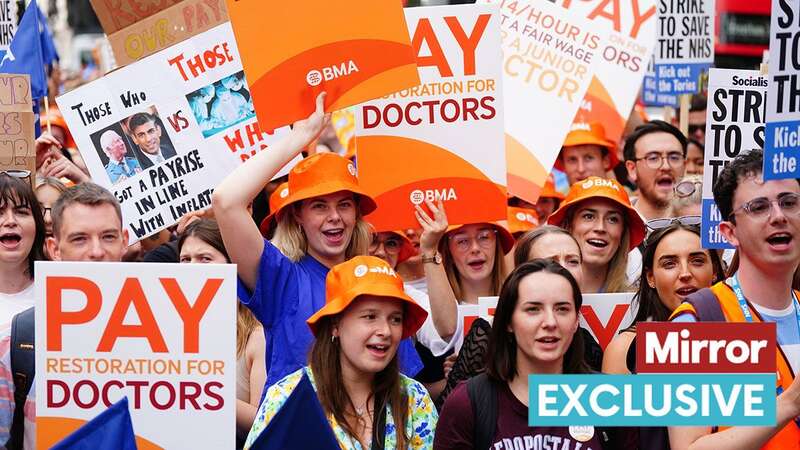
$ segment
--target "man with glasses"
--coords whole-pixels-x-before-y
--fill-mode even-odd
[[[624,149],[625,162],[629,180],[637,186],[638,196],[633,205],[646,220],[671,216],[670,205],[675,184],[684,176],[687,140],[677,128],[663,121],[655,120],[640,126],[627,138]]]
[[[691,294],[673,313],[673,322],[719,321],[744,322],[775,322],[777,330],[778,357],[777,424],[771,427],[722,427],[715,433],[708,427],[682,427],[670,429],[671,448],[685,448],[694,445],[710,448],[730,448],[730,442],[737,442],[736,448],[767,449],[796,449],[800,440],[800,381],[794,379],[793,374],[800,370],[800,306],[797,292],[792,290],[793,276],[800,260],[800,242],[794,240],[800,237],[800,183],[794,179],[764,181],[762,172],[763,154],[762,150],[754,150],[734,159],[720,174],[714,189],[714,199],[724,220],[718,227],[726,240],[736,248],[739,256],[738,270],[733,276],[711,287]]]

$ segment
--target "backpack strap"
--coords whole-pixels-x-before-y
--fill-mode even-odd
[[[473,448],[476,450],[488,450],[495,435],[498,411],[497,388],[484,372],[467,380],[467,390],[473,414],[474,428],[474,432],[473,436],[475,444]]]
[[[709,288],[704,288],[688,296],[685,301],[693,306],[699,321],[704,322],[725,322],[726,319],[721,306],[716,296]]]
[[[15,406],[9,440],[6,446],[8,450],[22,449],[24,438],[24,408],[35,374],[35,343],[34,308],[32,307],[13,317],[11,327],[11,346],[10,357],[15,391],[14,396]]]

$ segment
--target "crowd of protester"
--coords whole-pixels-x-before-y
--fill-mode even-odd
[[[417,229],[378,231],[364,218],[378,205],[358,183],[356,161],[335,152],[319,151],[318,137],[332,134],[321,94],[314,114],[295,124],[287,136],[239,166],[213,192],[213,209],[187,214],[176,226],[129,246],[118,201],[110,192],[92,182],[56,109],[50,119],[53,131],[38,138],[36,173],[0,172],[0,381],[0,441],[9,449],[35,449],[35,393],[33,375],[20,378],[11,354],[23,345],[12,328],[33,330],[34,261],[127,261],[237,264],[238,282],[236,358],[236,446],[247,449],[260,439],[271,439],[269,424],[280,417],[291,393],[310,382],[340,448],[487,449],[555,448],[578,449],[788,449],[800,446],[800,388],[792,376],[800,367],[800,328],[795,315],[794,275],[800,260],[800,245],[794,240],[800,226],[800,182],[793,180],[764,181],[761,174],[762,152],[755,150],[739,157],[722,171],[712,191],[724,219],[719,230],[736,249],[735,255],[702,248],[700,226],[705,111],[700,99],[688,137],[664,120],[645,120],[635,111],[620,143],[608,140],[601,125],[576,123],[564,143],[554,168],[567,175],[569,192],[559,192],[550,177],[535,205],[511,196],[509,221],[461,224],[448,221],[446,203],[427,201],[416,207]],[[579,442],[567,427],[528,427],[528,374],[636,374],[635,331],[639,322],[664,321],[767,321],[777,323],[781,375],[775,427],[683,427],[599,428]],[[584,294],[632,292],[636,316],[604,350],[579,320]],[[467,330],[460,305],[477,305],[479,297],[499,297],[492,321],[478,317]],[[306,157],[286,177],[274,179],[280,169],[302,152]]]

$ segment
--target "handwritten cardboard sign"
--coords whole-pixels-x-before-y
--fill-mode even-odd
[[[209,208],[213,190],[228,173],[259,151],[264,151],[286,130],[267,130],[256,119],[251,94],[244,76],[235,40],[229,23],[225,23],[114,72],[59,97],[57,101],[92,177],[93,181],[110,189],[121,202],[124,224],[134,242],[173,224],[186,213]],[[289,170],[290,164],[278,176]]]
[[[90,0],[93,8],[103,29],[108,35],[134,24],[163,10],[181,1],[182,0]]]
[[[9,74],[0,74],[0,125],[0,170],[28,170],[33,174],[35,170],[34,115],[31,93],[30,79],[29,75]]]
[[[111,34],[108,37],[118,65],[126,65],[175,44],[183,41],[223,23],[228,20],[226,0],[184,0],[179,3],[167,8]]]

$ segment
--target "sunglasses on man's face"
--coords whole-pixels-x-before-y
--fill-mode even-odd
[[[646,224],[647,227],[653,231],[665,228],[675,223],[678,223],[684,226],[699,226],[701,223],[701,216],[695,215],[691,215],[687,216],[683,216],[675,218],[662,218],[649,220]]]

